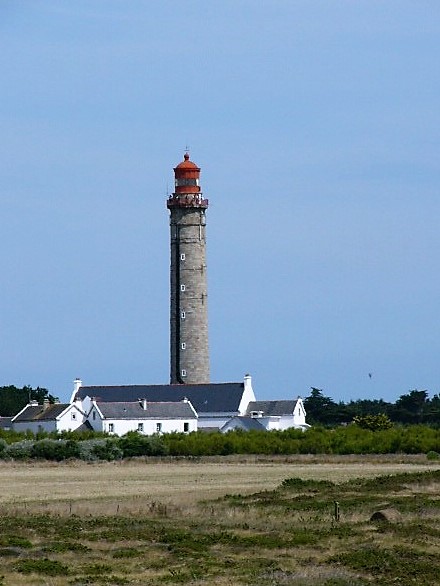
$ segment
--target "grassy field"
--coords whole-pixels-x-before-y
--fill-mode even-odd
[[[0,585],[104,585],[207,584],[292,585],[440,584],[440,561],[438,557],[440,542],[440,465],[428,462],[424,456],[344,457],[302,457],[284,458],[259,457],[189,460],[136,460],[113,463],[0,463]],[[384,509],[388,521],[371,521],[372,513]],[[340,520],[335,519],[335,501],[339,502]]]

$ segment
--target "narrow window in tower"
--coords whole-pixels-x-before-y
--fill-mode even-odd
[[[181,349],[184,350],[186,349],[186,344],[187,343],[183,342],[181,344]]]
[[[181,318],[182,320],[185,319],[186,316],[185,311],[181,311]]]
[[[185,369],[182,369],[181,371],[181,375],[182,377],[186,377],[187,373]]]
[[[186,284],[182,284],[180,285],[180,289],[183,293],[184,292],[186,288],[185,285]]]
[[[185,261],[185,257],[186,259],[185,253],[181,253],[180,258],[181,261]]]

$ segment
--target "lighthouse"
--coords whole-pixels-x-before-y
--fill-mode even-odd
[[[206,253],[206,211],[208,207],[208,199],[203,199],[200,184],[200,168],[190,158],[186,151],[183,161],[174,168],[175,180],[175,191],[167,200],[167,207],[170,212],[170,250],[171,254],[170,269],[170,384],[196,384],[209,383],[209,356],[208,333]]]

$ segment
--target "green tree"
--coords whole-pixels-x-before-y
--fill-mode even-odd
[[[417,424],[423,422],[425,413],[429,405],[428,392],[425,390],[412,390],[407,394],[401,395],[396,402],[391,414],[391,418],[396,421],[403,423]]]
[[[389,417],[383,413],[374,415],[372,414],[355,416],[353,419],[353,423],[364,429],[375,431],[383,430],[391,428],[393,424]]]
[[[304,399],[304,404],[307,415],[307,421],[312,424],[333,425],[352,420],[351,418],[347,418],[346,407],[342,401],[338,404],[329,397],[324,395],[321,389],[311,387],[310,396]]]
[[[51,395],[47,389],[39,387],[35,388],[35,389],[27,385],[21,388],[18,388],[13,385],[8,386],[0,387],[0,416],[6,417],[15,415],[32,400],[37,401],[41,405],[46,398],[53,404],[57,399],[55,396]]]

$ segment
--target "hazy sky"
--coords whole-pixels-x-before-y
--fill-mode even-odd
[[[0,167],[1,275],[0,298],[0,384],[43,386],[65,401],[77,376],[87,384],[155,384],[169,381],[169,226],[165,199],[173,184],[173,167],[182,159],[187,143],[193,160],[202,168],[202,189],[211,204],[207,213],[209,312],[212,382],[238,381],[251,372],[257,399],[305,397],[313,385],[337,400],[380,397],[393,401],[414,387],[439,393],[440,364],[439,159],[440,135],[440,2],[436,0],[215,0],[155,1],[142,0],[0,0]]]

